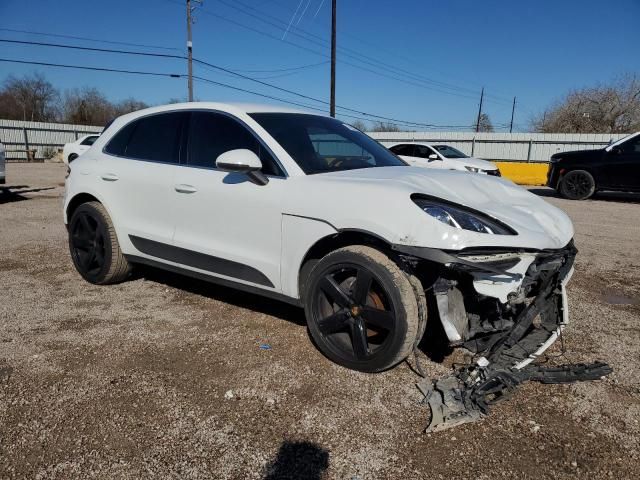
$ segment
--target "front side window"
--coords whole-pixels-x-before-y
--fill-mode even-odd
[[[402,144],[391,147],[389,150],[393,152],[394,154],[398,155],[409,156],[413,156],[414,150],[414,145],[408,144]]]
[[[143,117],[133,121],[125,126],[116,133],[105,148],[105,152],[129,158],[167,163],[179,163],[181,134],[184,123],[188,116],[188,112],[169,112]]]
[[[407,165],[381,145],[360,131],[335,119],[315,115],[291,113],[256,113],[251,115],[287,152],[306,174],[310,174],[364,168],[391,166],[402,166]]]
[[[81,145],[90,146],[97,140],[98,136],[90,136],[86,138],[81,142]]]
[[[430,148],[426,146],[422,145],[416,145],[416,152],[415,156],[418,157],[428,159],[430,155],[432,155],[436,153]]]
[[[435,145],[434,147],[440,154],[446,158],[455,158],[453,159],[470,158],[462,152],[450,146],[446,145]]]
[[[255,153],[260,159],[263,165],[262,174],[280,176],[284,174],[271,155],[256,137],[242,124],[227,115],[211,112],[193,112],[190,119],[189,136],[189,155],[186,163],[191,166],[210,168],[215,168],[218,156],[228,151],[238,149],[247,149]]]

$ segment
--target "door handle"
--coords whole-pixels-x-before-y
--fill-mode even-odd
[[[110,182],[116,181],[120,178],[115,174],[111,173],[105,173],[101,175],[101,178],[106,181],[112,181]]]
[[[188,194],[197,192],[197,189],[191,185],[185,184],[178,184],[174,186],[175,191],[181,193],[186,193]]]

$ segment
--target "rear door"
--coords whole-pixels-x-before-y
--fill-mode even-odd
[[[168,259],[202,271],[207,274],[242,283],[280,290],[281,223],[283,206],[286,202],[286,174],[265,144],[243,123],[233,116],[221,112],[205,111],[193,111],[189,123],[188,158],[178,169],[171,194],[178,212],[172,257]],[[255,185],[246,174],[225,172],[216,168],[215,161],[222,153],[236,149],[252,150],[263,162],[262,172],[270,179],[266,185]]]
[[[100,188],[113,219],[120,231],[126,233],[127,239],[120,239],[121,243],[129,239],[139,251],[139,241],[148,240],[168,244],[172,242],[175,225],[175,213],[173,181],[183,150],[182,143],[188,112],[166,112],[147,116],[135,120],[125,126],[108,142],[103,151],[106,155],[101,157],[98,168]]]
[[[393,153],[399,156],[408,163],[413,166],[425,166],[421,160],[415,156],[415,144],[401,144],[393,146],[388,149]]]

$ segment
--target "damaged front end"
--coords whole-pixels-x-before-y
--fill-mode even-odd
[[[426,379],[418,384],[431,410],[431,421],[426,431],[438,431],[476,420],[487,414],[491,405],[507,396],[522,382],[532,380],[548,383],[563,383],[597,379],[610,373],[612,368],[603,363],[543,367],[531,363],[555,342],[569,320],[566,286],[573,272],[573,264],[577,250],[571,242],[562,249],[537,251],[512,251],[495,249],[469,250],[454,253],[419,247],[397,247],[398,252],[419,271],[425,260],[431,266],[438,265],[438,273],[425,281],[432,297],[445,333],[451,346],[463,347],[474,355],[473,363],[458,369],[453,375],[432,382]]]

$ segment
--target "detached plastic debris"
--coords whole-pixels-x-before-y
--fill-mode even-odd
[[[259,345],[259,348],[262,350],[271,350],[272,348],[270,344],[267,343],[263,343]]]
[[[537,365],[529,365],[519,370],[497,369],[476,365],[460,371],[454,375],[432,382],[426,379],[417,384],[431,410],[431,420],[425,432],[435,432],[445,430],[462,424],[476,421],[487,415],[491,406],[497,402],[508,397],[519,384],[529,380],[550,384],[597,380],[611,373],[613,369],[603,361],[590,364],[563,365],[554,367],[544,367]]]

